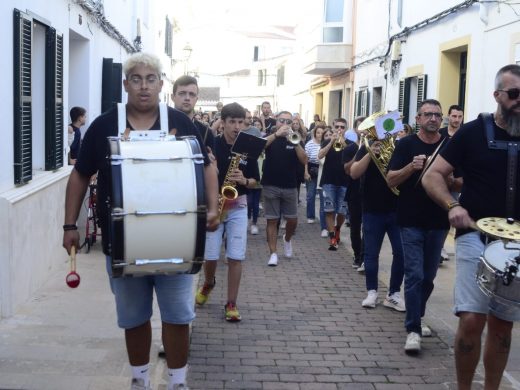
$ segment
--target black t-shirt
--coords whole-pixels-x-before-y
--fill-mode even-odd
[[[232,145],[228,144],[223,136],[219,136],[215,138],[215,156],[217,160],[217,164],[219,173],[218,177],[219,181],[219,188],[222,187],[226,175],[231,161],[236,155],[231,153],[231,149]],[[243,173],[245,178],[253,178],[258,181],[260,178],[257,160],[252,159],[248,157],[246,160],[240,159],[239,168]],[[247,194],[248,190],[244,185],[235,185],[239,195]]]
[[[347,190],[345,196],[345,201],[353,201],[361,199],[360,192],[360,180],[359,178],[355,180],[349,175],[347,175]],[[343,151],[342,155],[343,165],[353,160],[358,150],[358,145],[355,143],[347,140],[347,145]]]
[[[362,183],[361,191],[363,202],[363,211],[373,213],[386,213],[396,211],[398,198],[389,188],[385,179],[381,174],[375,163],[371,160],[365,172],[361,177]],[[367,153],[366,145],[362,145],[356,155],[356,161],[360,161]]]
[[[97,209],[103,240],[103,252],[108,255],[108,234],[109,212],[107,202],[110,191],[110,171],[109,150],[107,136],[118,136],[118,120],[117,107],[114,107],[96,118],[91,124],[85,134],[75,168],[81,175],[90,177],[98,171],[97,184]],[[177,129],[176,137],[189,136],[196,136],[201,146],[203,144],[200,134],[189,117],[180,111],[172,108],[168,106],[168,123],[169,129],[173,128]],[[160,130],[160,117],[149,130]],[[205,148],[201,148],[204,156],[205,166],[210,163]],[[133,129],[127,120],[127,128]]]
[[[266,149],[261,184],[274,186],[282,188],[297,188],[297,177],[298,167],[301,163],[298,158],[295,150],[295,146],[286,139],[286,137],[277,137]]]
[[[270,135],[271,134],[275,131],[276,127],[276,119],[274,118],[269,117],[264,120],[265,130],[266,136]]]
[[[404,182],[398,186],[400,193],[398,197],[398,224],[402,227],[415,227],[427,229],[449,229],[449,224],[446,211],[435,203],[430,198],[426,193],[421,183],[417,183],[422,171],[416,171]],[[412,161],[414,156],[423,154],[428,157],[433,153],[444,138],[442,136],[439,141],[433,144],[428,144],[421,141],[417,134],[413,134],[402,139],[397,143],[389,164],[388,171],[396,171],[402,169]]]
[[[326,184],[331,184],[337,186],[347,186],[347,176],[344,170],[343,161],[343,150],[339,151],[335,151],[333,147],[331,147],[328,152],[325,156],[325,161],[323,166],[321,179],[320,184],[321,187]],[[321,148],[324,148],[332,140],[324,140],[322,143]]]
[[[480,118],[465,124],[457,131],[448,144],[441,152],[441,156],[454,167],[462,169],[464,173],[464,183],[459,201],[463,207],[467,209],[470,216],[476,221],[482,218],[492,217],[509,218],[506,214],[507,154],[507,150],[492,150],[487,147],[487,141],[483,122]],[[515,210],[513,218],[520,221],[520,191],[518,187],[520,180],[520,158],[517,164],[516,180],[517,184],[515,196]],[[496,140],[520,142],[520,137],[512,137],[504,130],[494,124],[494,136]],[[457,230],[457,236],[468,231],[466,230]]]

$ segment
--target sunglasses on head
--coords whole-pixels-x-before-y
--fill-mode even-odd
[[[520,95],[520,89],[516,88],[513,88],[508,90],[498,89],[497,91],[503,92],[507,93],[508,97],[510,100],[514,100],[518,98]]]
[[[278,118],[278,120],[280,123],[289,125],[293,123],[292,119]]]

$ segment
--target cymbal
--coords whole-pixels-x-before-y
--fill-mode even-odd
[[[496,238],[512,240],[520,240],[520,222],[510,219],[493,217],[489,217],[480,219],[476,222],[477,228],[482,232]]]

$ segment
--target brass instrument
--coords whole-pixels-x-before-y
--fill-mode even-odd
[[[295,145],[299,144],[301,142],[301,138],[300,134],[291,130],[287,138],[289,142]]]
[[[376,119],[385,114],[383,111],[374,113],[365,119],[358,127],[358,131],[364,133],[362,140],[372,160],[385,180],[386,183],[386,171],[394,150],[395,148],[395,139],[393,136],[389,135],[382,140],[378,140],[377,132],[375,126]],[[376,155],[370,147],[373,142],[378,141],[381,143],[380,148],[380,153]],[[399,195],[399,190],[395,187],[389,187],[392,192],[396,195]]]
[[[238,196],[238,192],[236,188],[235,189],[236,184],[229,179],[231,172],[238,168],[242,155],[234,152],[224,179],[218,199],[218,213],[222,220],[223,214],[222,214],[225,202],[229,200],[235,200]]]
[[[339,139],[333,142],[332,149],[333,147],[334,151],[339,152],[343,150],[343,145]]]

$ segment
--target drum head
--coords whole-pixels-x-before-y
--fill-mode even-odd
[[[503,271],[507,265],[516,264],[515,257],[520,256],[520,243],[512,242],[494,241],[486,246],[484,250],[483,256],[486,263],[487,263],[495,269],[501,271]]]

